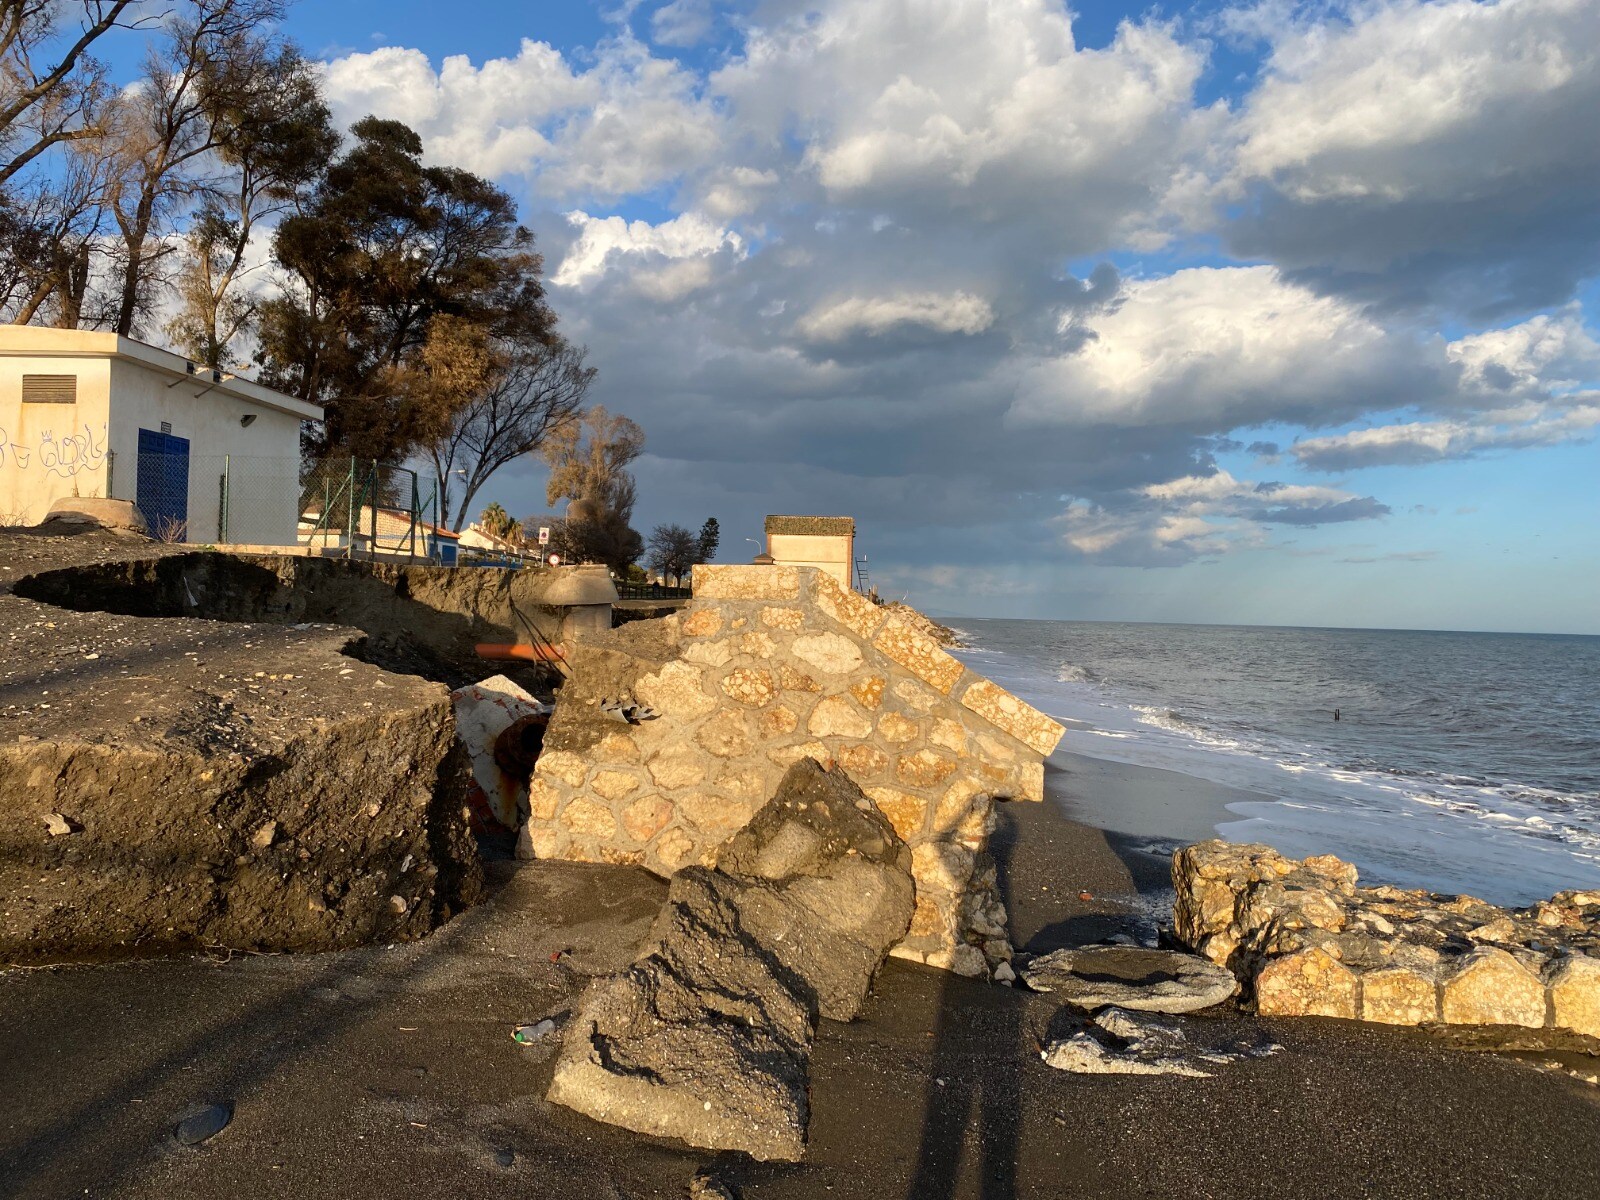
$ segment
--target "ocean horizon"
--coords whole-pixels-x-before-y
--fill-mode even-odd
[[[1234,788],[1242,794],[1212,824],[1227,840],[1264,842],[1289,855],[1332,853],[1356,863],[1365,881],[1479,896],[1500,904],[1527,904],[1565,888],[1600,885],[1600,635],[1176,623],[954,618],[970,645],[960,657],[1067,725],[1060,752],[1179,772]]]

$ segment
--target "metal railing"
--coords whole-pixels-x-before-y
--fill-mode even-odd
[[[678,587],[649,583],[635,583],[618,581],[615,586],[620,600],[671,600],[692,598],[692,589],[688,587]]]

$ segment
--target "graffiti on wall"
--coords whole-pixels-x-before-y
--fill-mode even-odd
[[[64,478],[73,478],[81,473],[97,471],[106,461],[108,436],[107,425],[103,423],[98,433],[88,424],[84,424],[82,433],[72,433],[57,438],[51,430],[41,430],[36,448],[14,442],[5,429],[0,428],[0,468],[14,462],[18,469],[28,470],[36,456],[40,467],[47,473]]]
[[[99,470],[106,458],[107,426],[103,423],[97,436],[89,424],[84,424],[82,433],[74,433],[55,439],[50,431],[41,431],[39,454],[40,460],[47,472],[66,478],[74,477],[82,472]]]
[[[30,463],[32,453],[26,446],[13,442],[5,429],[0,426],[0,468],[12,462],[20,469],[27,469]]]

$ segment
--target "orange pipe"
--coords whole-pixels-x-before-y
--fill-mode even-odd
[[[483,643],[476,646],[476,653],[484,659],[494,661],[519,661],[553,663],[565,662],[559,646],[551,644],[534,645],[530,644],[507,644]]]

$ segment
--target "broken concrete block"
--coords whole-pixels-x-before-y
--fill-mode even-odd
[[[760,1159],[796,1161],[804,1149],[810,1043],[818,1013],[846,1020],[856,1014],[876,969],[909,926],[914,900],[910,855],[887,821],[840,769],[826,770],[808,757],[789,769],[772,800],[719,852],[717,870],[691,866],[675,874],[647,954],[624,972],[592,983],[581,1002],[556,1067],[548,1099],[614,1125],[707,1148],[740,1150]]]
[[[1179,1014],[1211,1007],[1230,998],[1238,991],[1238,983],[1231,972],[1199,956],[1164,950],[1110,946],[1090,946],[1056,951],[1034,960],[1023,971],[1023,979],[1033,990],[1053,993],[1076,1007],[1091,1010],[1112,1006],[1123,1009]]]
[[[911,855],[883,815],[841,769],[826,770],[808,757],[789,768],[772,800],[717,853],[717,869],[752,885],[738,901],[745,928],[812,992],[821,1015],[846,1022],[856,1016],[871,980],[891,948],[907,933],[915,904]]]
[[[674,877],[671,893],[652,934],[656,949],[620,974],[598,980],[584,993],[546,1098],[600,1120],[645,1134],[679,1139],[701,1147],[740,1150],[762,1160],[795,1161],[802,1156],[807,1116],[807,1065],[815,1015],[782,976],[777,963],[743,931],[737,901],[744,884],[702,868],[689,868]]]

